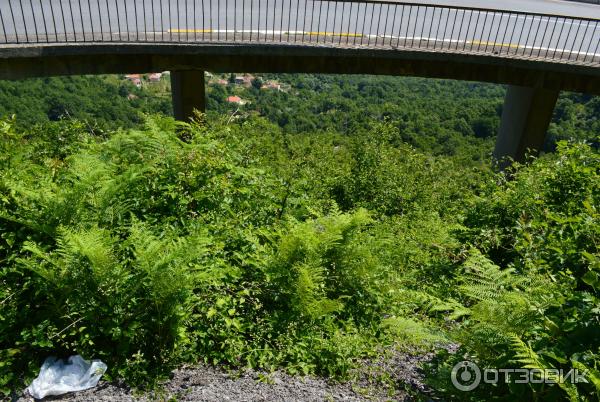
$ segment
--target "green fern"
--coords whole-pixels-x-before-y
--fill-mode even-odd
[[[592,368],[581,362],[576,360],[571,360],[573,367],[578,370],[585,374],[585,378],[591,382],[595,388],[596,392],[596,396],[600,399],[600,371],[594,368]]]
[[[545,370],[556,369],[535,352],[531,347],[521,340],[518,336],[513,334],[511,337],[512,339],[511,346],[514,353],[514,357],[515,361],[521,364],[523,368],[540,370],[535,373],[545,373]],[[581,400],[576,385],[569,382],[560,374],[559,378],[551,380],[558,380],[557,385],[564,391],[571,402],[577,402]],[[542,374],[544,380],[549,379],[546,375]]]
[[[325,286],[325,270],[323,267],[304,263],[295,265],[292,269],[297,273],[296,288],[292,301],[298,310],[304,315],[312,319],[316,319],[340,310],[343,308],[343,303],[339,300],[330,299],[324,296]]]
[[[524,342],[517,336],[517,335],[513,334],[510,336],[511,340],[511,346],[514,352],[514,357],[517,362],[521,364],[523,368],[543,370],[551,368],[547,362],[541,357],[531,349],[531,347]]]
[[[92,228],[87,230],[74,230],[60,229],[56,240],[57,248],[52,252],[48,252],[35,243],[29,242],[25,243],[24,250],[32,254],[33,259],[29,258],[19,260],[25,267],[35,272],[47,280],[58,284],[85,268],[89,269],[96,283],[100,284],[114,280],[116,275],[123,274],[114,254],[113,241],[107,231],[99,228]]]
[[[446,317],[450,320],[456,320],[460,318],[471,314],[471,310],[461,304],[457,301],[451,298],[444,300],[432,294],[421,291],[417,291],[409,289],[401,289],[397,291],[396,302],[400,304],[404,304],[417,307],[417,309],[430,313],[446,313]]]
[[[419,322],[409,318],[403,317],[390,317],[383,320],[380,327],[389,335],[393,338],[394,342],[402,345],[425,346],[431,347],[432,345],[446,341],[446,338],[439,333],[434,331],[428,327],[423,322]]]
[[[350,287],[359,288],[365,284],[372,273],[364,272],[364,264],[370,257],[360,246],[352,243],[352,236],[371,220],[366,211],[360,210],[350,214],[341,214],[334,211],[331,215],[301,223],[293,221],[289,222],[289,233],[282,237],[278,246],[278,252],[268,271],[268,276],[278,288],[277,292],[285,293],[290,300],[289,309],[312,320],[342,310],[344,306],[343,299],[352,296]]]
[[[462,284],[459,288],[463,294],[470,298],[478,301],[491,300],[498,300],[505,293],[517,288],[524,283],[524,279],[519,277],[514,274],[514,269],[501,269],[484,256],[476,249],[472,249],[469,254],[468,258],[464,264],[464,272],[459,279]]]

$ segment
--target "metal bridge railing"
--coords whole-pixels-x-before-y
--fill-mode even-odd
[[[350,0],[74,0],[0,0],[0,46],[49,43],[108,43],[113,42],[140,43],[256,43],[313,46],[433,51],[478,54],[600,66],[600,23],[598,19],[475,8],[428,5],[390,1]]]

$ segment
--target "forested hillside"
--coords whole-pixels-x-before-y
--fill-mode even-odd
[[[209,85],[209,112],[191,124],[175,124],[163,100],[113,77],[51,80],[43,87],[62,112],[50,113],[49,99],[31,96],[42,81],[2,84],[0,108],[9,115],[0,124],[0,387],[8,395],[32,380],[45,356],[79,354],[104,360],[109,366],[108,379],[148,388],[179,364],[204,362],[234,368],[284,369],[293,374],[315,374],[338,380],[352,380],[363,361],[396,353],[435,353],[436,357],[423,369],[433,397],[448,400],[596,400],[600,394],[600,203],[600,156],[595,146],[600,128],[600,99],[568,94],[561,97],[550,131],[547,154],[501,174],[491,169],[490,156],[504,92],[501,86],[379,77],[269,76],[290,86],[283,92],[225,85]],[[587,383],[482,384],[470,393],[457,390],[451,383],[451,368],[465,359],[485,368],[579,369],[586,372]],[[375,379],[391,390],[411,388],[382,374]],[[223,99],[235,93],[251,101],[243,106],[228,104]],[[109,94],[109,99],[86,95],[82,87]]]
[[[27,126],[37,123],[73,118],[83,120],[96,129],[114,129],[119,127],[130,128],[143,124],[143,113],[161,113],[167,115],[172,113],[170,96],[163,87],[160,96],[155,96],[157,92],[139,88],[121,77],[113,76],[96,77],[92,76],[75,76],[73,77],[54,77],[16,81],[0,81],[0,115],[5,116],[16,114],[20,125]]]
[[[238,85],[228,82],[229,75],[220,76],[228,85],[216,85],[218,76],[207,80],[207,113],[214,118],[235,112],[237,117],[259,115],[278,125],[287,133],[306,133],[328,131],[349,135],[361,129],[369,129],[374,121],[388,120],[399,129],[402,141],[429,153],[451,155],[459,153],[480,158],[491,149],[499,123],[505,89],[498,85],[440,80],[395,77],[288,74],[265,74],[257,77],[250,85]],[[0,81],[0,116],[16,114],[18,123],[25,126],[41,122],[72,118],[84,120],[95,130],[141,127],[145,114],[172,115],[168,77],[160,83],[147,83],[140,89],[122,76],[108,76],[96,77],[74,77],[35,79],[16,82]],[[546,150],[553,150],[557,141],[574,139],[598,142],[600,98],[564,92],[560,97],[549,133]],[[237,94],[249,102],[243,106],[227,103],[226,97]],[[276,82],[283,84],[283,90],[260,90],[261,83]]]

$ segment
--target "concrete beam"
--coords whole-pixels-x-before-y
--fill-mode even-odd
[[[506,94],[499,132],[494,152],[494,157],[501,169],[509,165],[508,157],[522,163],[528,150],[534,153],[540,150],[543,146],[547,131],[559,94],[559,90],[517,86],[509,86]]]
[[[205,112],[205,84],[204,71],[200,70],[186,70],[182,71],[171,71],[171,88],[174,116],[176,120],[188,122],[194,117],[194,110]]]
[[[8,48],[0,48],[0,79],[17,79],[61,75],[131,73],[142,71],[180,71],[201,69],[214,72],[362,74],[413,76],[488,82],[521,86],[538,87],[600,95],[600,69],[593,63],[581,64],[553,63],[536,59],[507,58],[490,55],[474,55],[433,51],[418,51],[375,49],[333,48],[309,46],[254,44],[232,45],[182,44],[77,44],[68,45],[21,45]]]

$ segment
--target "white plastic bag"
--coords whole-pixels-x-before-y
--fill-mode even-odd
[[[66,365],[62,359],[57,359],[54,357],[48,357],[44,362],[38,376],[30,385],[27,390],[31,396],[37,399],[41,399],[49,395],[59,395],[70,392],[83,390],[95,387],[107,368],[106,364],[98,360],[92,360],[91,363],[84,360],[80,355],[70,356]]]

